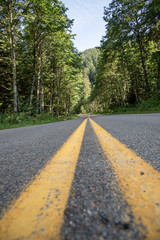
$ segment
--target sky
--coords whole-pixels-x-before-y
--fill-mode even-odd
[[[74,19],[74,24],[72,28],[72,33],[77,35],[76,36],[74,42],[75,47],[80,51],[83,51],[87,49],[92,48],[99,46],[100,46],[100,42],[105,34],[105,23],[103,19],[104,6],[108,6],[108,4],[112,1],[110,0],[61,0],[69,10],[68,9],[67,14],[70,19]]]

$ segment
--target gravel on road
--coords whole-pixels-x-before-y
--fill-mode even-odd
[[[88,122],[83,141],[74,179],[72,186],[68,203],[64,216],[64,224],[62,228],[62,239],[69,240],[105,240],[103,239],[112,240],[118,240],[137,239],[141,240],[145,237],[138,231],[131,212],[118,187],[115,176],[110,163],[105,157],[102,151],[99,143],[95,135],[89,122]]]
[[[0,130],[0,196],[0,214],[2,215],[8,206],[12,201],[17,199],[23,188],[27,186],[35,177],[39,172],[52,157],[59,149],[72,133],[80,124],[84,119],[77,119],[59,122],[48,124],[26,127],[4,130]]]
[[[131,211],[118,186],[114,171],[111,166],[110,162],[104,155],[97,138],[89,122],[88,121],[77,165],[68,203],[64,215],[64,222],[61,233],[61,239],[68,240],[113,240],[128,240],[135,239],[142,240],[146,238],[137,230],[143,226],[137,226]],[[67,121],[21,128],[17,129],[0,130],[0,216],[2,216],[12,201],[17,199],[23,189],[27,187],[30,182],[34,180],[36,174],[38,174],[57,151],[74,131],[83,121],[86,117],[81,116],[81,118]],[[135,114],[131,115],[115,115],[105,116],[107,115],[91,116],[94,121],[135,152],[158,171],[160,171],[160,114]]]
[[[156,170],[160,171],[160,113],[156,113],[154,114],[140,114],[108,115],[96,116],[92,118],[93,120],[121,142],[134,151],[148,163],[153,166]]]

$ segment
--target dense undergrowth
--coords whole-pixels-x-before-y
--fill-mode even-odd
[[[39,115],[31,115],[25,112],[22,112],[18,114],[0,114],[0,129],[4,129],[11,128],[27,126],[34,125],[50,123],[54,122],[67,120],[70,119],[76,118],[76,115],[75,115],[68,117],[62,116],[58,118],[54,116],[54,117],[47,113],[43,113]]]
[[[108,114],[125,114],[147,113],[156,113],[160,112],[160,95],[156,95],[150,98],[146,101],[144,101],[138,104],[133,106],[121,107],[116,108],[112,109],[108,109],[103,112],[103,113]]]

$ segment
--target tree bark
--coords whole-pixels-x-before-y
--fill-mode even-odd
[[[59,108],[60,96],[60,92],[61,80],[61,76],[62,72],[61,74],[61,69],[59,69],[59,76],[56,78],[58,78],[57,81],[58,79],[57,88],[57,106],[56,113],[58,119],[59,117]]]
[[[40,114],[43,110],[44,112],[44,94],[43,81],[43,75],[41,78],[41,90],[40,103]]]
[[[35,19],[34,32],[34,40],[33,55],[33,76],[31,89],[30,96],[30,101],[29,106],[33,105],[32,104],[33,98],[34,87],[36,79],[36,21]]]
[[[57,106],[56,113],[58,119],[59,117],[59,96],[60,94],[59,89],[59,85],[57,88]]]
[[[41,54],[41,87],[40,102],[40,114],[43,110],[44,112],[44,94],[43,79],[43,57]]]
[[[146,86],[146,90],[148,94],[150,92],[150,88],[149,86],[147,73],[146,69],[145,62],[143,54],[143,46],[141,37],[139,29],[138,28],[136,35],[137,41],[139,46],[141,61],[142,66],[143,70],[144,77]],[[138,24],[138,19],[136,14],[135,18],[136,16],[136,23],[138,27],[139,22]]]
[[[51,104],[50,108],[52,117],[54,116],[54,94],[55,96],[54,89],[54,79],[51,79],[51,97],[50,102],[51,102],[50,106]]]
[[[158,58],[157,56],[158,59],[157,64],[158,77],[157,75],[157,88],[159,92],[160,88],[160,51],[157,51]]]
[[[37,114],[39,113],[39,109],[40,103],[39,105],[40,95],[40,82],[41,78],[40,80],[41,76],[41,66],[39,66],[38,74],[37,81]]]
[[[13,21],[13,14],[12,10],[13,6],[13,2],[14,1],[10,0],[9,5],[10,24],[11,43],[11,51],[12,67],[13,83],[13,109],[16,114],[17,112],[17,104],[18,106],[17,102],[19,101],[17,101],[18,97],[17,82],[16,64],[16,55],[15,42],[15,38],[14,34],[15,36]]]
[[[42,73],[41,75],[42,69],[42,42],[41,40],[39,47],[39,52],[38,63],[39,67],[38,71],[37,84],[37,115],[40,111],[40,104],[41,106],[40,99],[40,89],[41,81],[41,77]]]
[[[148,80],[146,68],[145,64],[144,55],[143,57],[142,43],[140,37],[138,36],[137,40],[139,45],[141,60],[142,66],[145,80],[146,86],[146,90],[148,94],[150,91]]]
[[[131,72],[132,72],[128,63],[129,61],[128,62],[128,57],[126,55],[123,47],[122,46],[123,52],[123,53],[125,60],[127,68],[127,69],[129,76],[130,81],[133,88],[134,93],[136,102],[137,104],[139,102],[138,95],[137,86],[137,82],[133,76],[132,76]]]

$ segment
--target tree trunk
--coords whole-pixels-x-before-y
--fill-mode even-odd
[[[150,88],[149,86],[147,73],[146,69],[145,62],[143,54],[143,49],[142,40],[140,34],[139,29],[137,30],[137,34],[136,38],[137,36],[137,41],[139,46],[141,61],[142,66],[143,70],[144,77],[146,86],[146,90],[148,94],[150,92]],[[135,18],[136,16],[136,23],[138,27],[138,19],[136,14]]]
[[[70,94],[68,92],[67,101],[67,117],[69,117],[70,113]]]
[[[32,104],[33,98],[34,87],[36,79],[36,21],[35,19],[34,34],[34,40],[33,55],[33,76],[31,90],[30,97],[30,101],[29,106],[33,105]]]
[[[13,20],[12,3],[13,3],[12,0],[10,0],[9,5],[10,22],[10,26],[11,32],[10,31],[11,37],[11,51],[12,67],[13,83],[13,109],[16,114],[17,112],[17,104],[18,106],[17,102],[18,96],[17,84],[16,63],[16,58],[15,41],[14,31]]]
[[[157,51],[158,58],[157,67],[158,72],[157,81],[157,88],[159,92],[160,88],[160,51]]]
[[[51,101],[50,99],[51,104],[50,108],[52,117],[54,116],[54,94],[55,96],[54,89],[54,79],[51,79]]]
[[[40,103],[40,114],[43,110],[44,112],[44,94],[43,81],[43,76],[41,79],[41,90]]]
[[[44,93],[43,80],[43,71],[41,68],[41,88],[40,101],[40,114],[43,110],[44,112]],[[42,64],[42,59],[41,62]]]
[[[138,41],[140,52],[142,66],[145,80],[146,86],[146,90],[148,94],[150,91],[148,80],[147,73],[146,69],[145,62],[143,55],[142,44],[140,37],[138,35],[138,40],[137,38]]]
[[[41,41],[40,50],[40,114],[43,110],[44,112],[44,95],[43,80],[43,59],[42,44],[43,44]]]
[[[40,67],[38,71],[37,84],[37,115],[39,112],[39,102],[40,98],[39,100],[40,94],[40,76],[41,72],[40,74]]]
[[[133,87],[134,92],[136,101],[136,103],[140,102],[138,101],[138,97],[137,84],[137,80],[134,80]]]
[[[59,75],[57,81],[58,79],[57,89],[57,107],[56,114],[59,119],[59,109],[60,97],[60,93],[61,79],[61,73],[62,75],[61,70],[59,70],[60,72],[60,77]]]
[[[36,58],[35,54],[35,50],[34,48],[33,54],[34,58],[33,63],[33,76],[31,89],[30,98],[30,105],[29,103],[30,107],[32,105],[33,97],[34,88],[36,77],[36,62],[35,64],[36,60],[35,58]]]
[[[126,82],[127,77],[126,76],[125,65],[123,57],[121,55],[121,62],[123,74],[123,78],[121,79],[123,86],[122,85],[123,92],[122,97],[122,101],[123,107],[125,105],[126,97],[126,92],[127,86],[126,88],[127,84],[127,80]]]
[[[125,58],[126,66],[127,64],[127,69],[129,76],[130,81],[132,86],[133,86],[134,96],[135,94],[136,103],[138,103],[139,102],[138,97],[137,85],[137,81],[135,79],[132,75],[131,72],[132,72],[128,63],[128,58],[127,58],[123,47],[123,54]]]
[[[40,91],[41,77],[41,52],[40,50],[40,55],[38,60],[39,66],[38,72],[37,83],[37,115],[39,113],[40,107],[40,101],[39,103],[40,97]]]
[[[57,106],[56,113],[58,119],[59,117],[59,97],[60,93],[59,90],[59,86],[57,89]]]
[[[44,112],[44,95],[43,80],[43,53],[41,53],[41,89],[40,104],[40,114],[43,110]],[[42,49],[41,50],[42,52]]]
[[[18,96],[17,87],[16,70],[16,56],[15,52],[14,41],[13,42],[13,50],[12,48],[13,54],[12,62],[13,76],[13,92],[14,106],[13,104],[14,108],[14,112],[17,113],[17,100]]]

